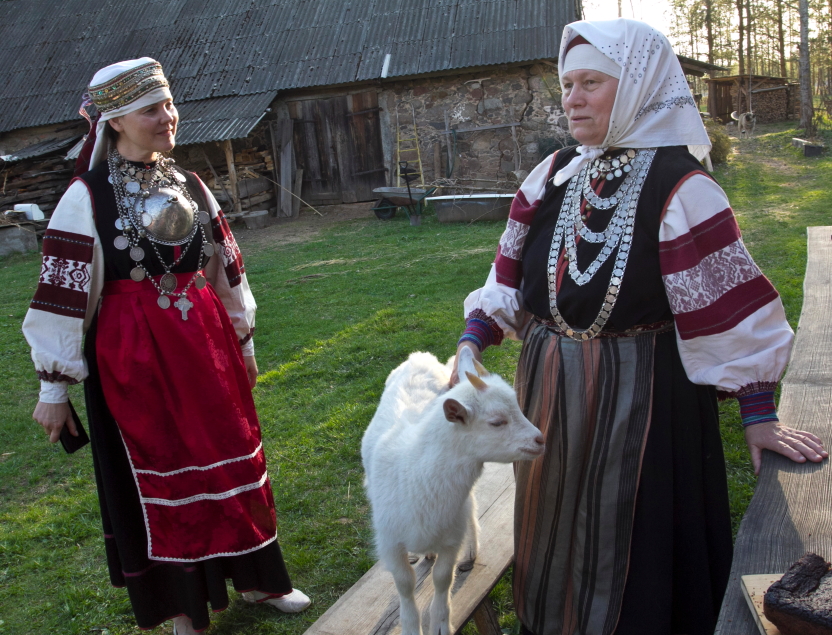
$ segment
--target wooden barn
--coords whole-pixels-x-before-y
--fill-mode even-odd
[[[785,78],[754,75],[735,75],[708,79],[709,94],[708,99],[708,110],[712,117],[728,122],[731,120],[730,114],[735,111],[740,113],[751,111],[756,114],[758,123],[770,123],[785,120],[799,116],[799,87],[797,83]]]
[[[0,60],[0,210],[19,202],[36,202],[51,210],[70,178],[73,152],[67,152],[86,130],[78,111],[84,87],[97,69],[123,59],[150,55],[161,62],[170,81],[181,119],[174,156],[180,164],[199,173],[230,212],[270,208],[275,215],[293,215],[291,189],[313,204],[371,200],[373,187],[396,183],[398,160],[408,160],[428,183],[443,179],[446,185],[497,189],[515,181],[564,139],[555,64],[563,25],[580,17],[579,0],[442,0],[273,0],[234,2],[227,0],[150,0],[146,2],[79,0],[6,0],[0,4],[0,33],[5,44]]]

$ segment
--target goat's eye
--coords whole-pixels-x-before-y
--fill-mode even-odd
[[[495,427],[500,427],[506,425],[507,425],[507,421],[503,420],[492,422],[489,424]]]

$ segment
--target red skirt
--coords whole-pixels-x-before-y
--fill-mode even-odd
[[[276,539],[276,517],[261,439],[260,428],[237,336],[225,309],[209,284],[201,291],[192,286],[186,296],[193,305],[184,321],[179,308],[160,309],[157,302],[159,295],[149,280],[106,282],[98,320],[97,355],[103,392],[122,436],[140,497],[148,540],[148,559],[174,561],[197,561],[213,557],[245,554],[265,546]],[[183,287],[193,274],[178,274],[178,289]]]

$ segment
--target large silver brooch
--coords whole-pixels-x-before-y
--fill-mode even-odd
[[[171,188],[151,188],[149,196],[137,198],[135,205],[135,212],[148,234],[156,241],[163,244],[174,245],[183,244],[192,236],[196,228],[195,214],[196,212],[188,198],[178,191]]]

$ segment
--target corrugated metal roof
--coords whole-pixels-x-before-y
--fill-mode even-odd
[[[86,84],[97,69],[120,60],[148,55],[163,62],[178,105],[218,98],[260,95],[299,88],[342,84],[379,78],[386,54],[391,55],[387,79],[480,66],[556,58],[562,27],[577,18],[577,0],[146,0],[139,3],[131,0],[3,0],[0,7],[0,113],[0,131],[74,120]]]
[[[217,98],[187,102],[178,106],[180,121],[176,137],[177,145],[185,145],[245,137],[257,125],[276,96],[276,92],[259,93],[261,94]]]
[[[77,135],[68,138],[58,139],[53,138],[28,146],[9,155],[0,155],[0,159],[7,163],[11,163],[48,154],[56,151],[68,146],[79,139]]]

